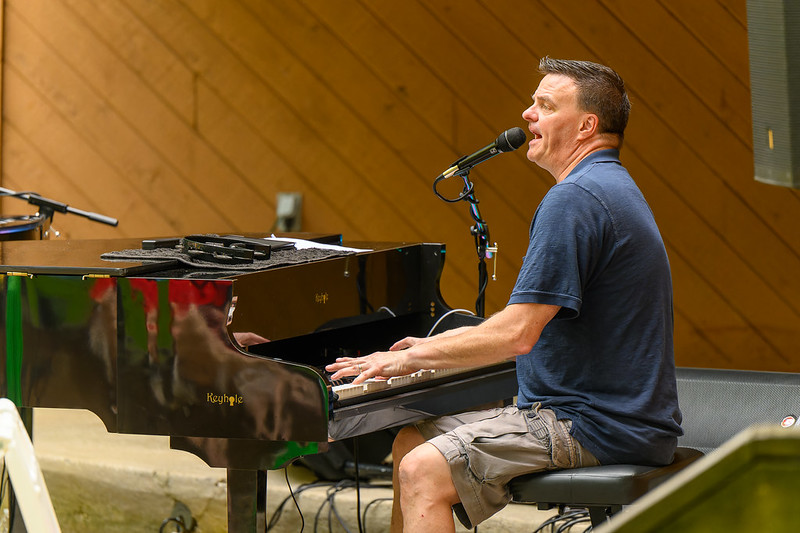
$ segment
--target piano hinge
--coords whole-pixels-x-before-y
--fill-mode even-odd
[[[82,281],[83,280],[94,278],[109,278],[112,276],[105,274],[86,274],[81,277]]]
[[[21,272],[6,272],[6,275],[9,276],[24,277],[28,277],[33,280],[34,276],[34,275],[29,273]]]

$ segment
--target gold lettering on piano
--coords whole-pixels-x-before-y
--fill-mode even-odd
[[[225,405],[226,404],[232,407],[235,405],[243,404],[243,397],[239,395],[216,394],[209,392],[207,395],[207,402],[213,404]]]
[[[329,299],[329,295],[328,293],[323,291],[324,292],[317,292],[315,295],[315,303],[320,304],[327,304],[327,303]]]

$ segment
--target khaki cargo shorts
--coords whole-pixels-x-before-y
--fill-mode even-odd
[[[453,481],[461,502],[453,508],[464,527],[472,528],[504,507],[511,499],[507,484],[515,477],[532,472],[599,465],[598,460],[569,434],[572,424],[570,420],[558,420],[551,409],[542,409],[538,404],[529,409],[519,409],[515,406],[463,413],[420,422],[417,426],[422,435],[441,452],[449,464]]]

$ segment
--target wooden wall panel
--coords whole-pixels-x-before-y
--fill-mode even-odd
[[[2,186],[29,191],[121,219],[117,229],[58,214],[53,225],[70,238],[159,235],[272,229],[277,192],[298,191],[304,195],[303,229],[340,232],[350,239],[441,241],[449,245],[442,289],[447,301],[455,307],[474,307],[477,273],[467,205],[441,203],[430,190],[433,179],[459,157],[479,149],[508,128],[525,125],[520,116],[539,80],[536,66],[541,55],[597,60],[611,65],[625,77],[634,106],[622,156],[654,210],[670,253],[675,286],[676,356],[680,365],[800,371],[800,193],[755,182],[753,178],[745,0],[598,0],[579,2],[456,0],[269,0],[4,0]],[[528,226],[535,206],[553,183],[552,177],[527,161],[521,150],[480,165],[472,173],[482,213],[500,247],[497,282],[490,283],[486,300],[490,313],[504,306],[526,247]],[[4,214],[28,214],[32,207],[7,198],[2,204]]]

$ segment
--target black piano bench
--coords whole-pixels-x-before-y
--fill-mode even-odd
[[[588,508],[593,527],[605,522],[609,517],[647,492],[659,485],[703,455],[700,451],[690,448],[678,447],[672,464],[658,467],[635,465],[605,465],[522,475],[512,480],[510,486],[513,501],[519,503],[535,503],[541,511],[556,508]]]

